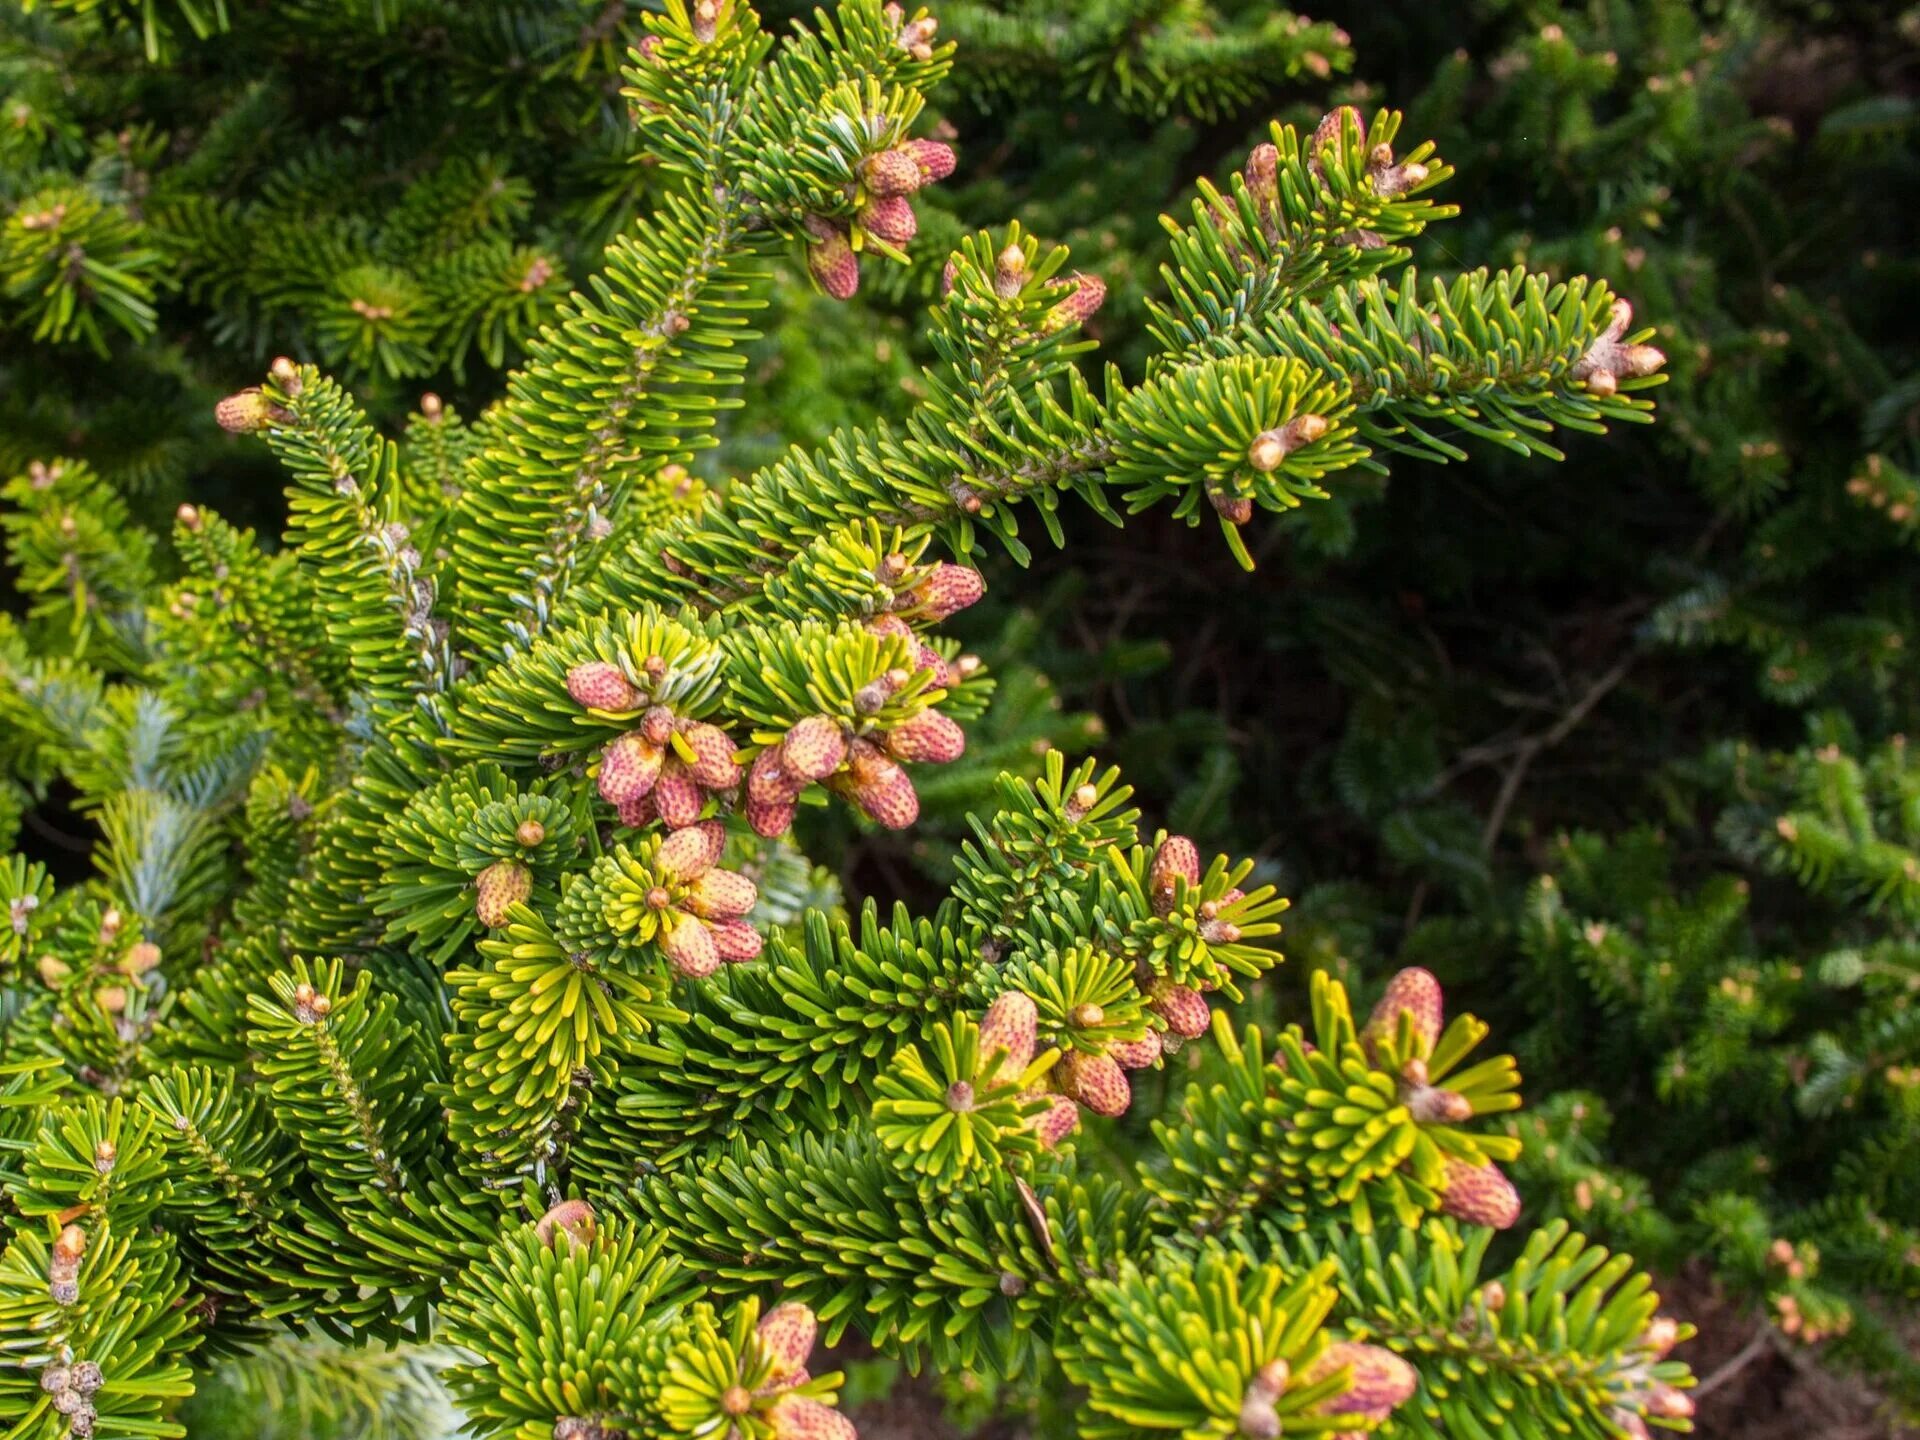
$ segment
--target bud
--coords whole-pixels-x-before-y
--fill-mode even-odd
[[[1209,481],[1205,491],[1209,503],[1219,516],[1229,524],[1244,525],[1250,522],[1253,516],[1254,505],[1251,497],[1232,494]]]
[[[753,881],[745,875],[735,871],[713,868],[698,876],[689,889],[688,906],[694,914],[706,919],[728,919],[744,915],[751,911],[757,900],[757,889]]]
[[[1518,1220],[1521,1209],[1521,1198],[1509,1179],[1491,1162],[1475,1167],[1454,1157],[1446,1161],[1446,1178],[1441,1207],[1443,1213],[1470,1224],[1483,1225],[1500,1231],[1509,1228]]]
[[[697,757],[689,768],[695,780],[709,790],[727,789],[739,784],[742,777],[741,768],[733,758],[734,746],[727,734],[715,726],[701,722],[689,722],[679,732]]]
[[[677,830],[663,841],[655,855],[655,868],[678,879],[690,881],[704,877],[717,863],[725,845],[725,827],[718,821],[712,820]]]
[[[1441,1033],[1444,1017],[1442,989],[1431,972],[1419,967],[1409,967],[1396,973],[1358,1036],[1369,1055],[1373,1056],[1379,1043],[1397,1036],[1400,1015],[1403,1011],[1413,1016],[1413,1032],[1417,1046],[1423,1052],[1431,1052]]]
[[[299,395],[303,387],[298,366],[286,356],[276,358],[270,365],[269,374],[272,381],[279,390],[290,397]]]
[[[903,246],[910,242],[917,233],[917,218],[909,200],[903,196],[891,196],[874,199],[858,213],[858,220],[864,230],[878,240],[894,246]]]
[[[1032,1061],[1037,1044],[1038,1010],[1030,997],[1018,990],[1009,990],[996,997],[981,1020],[979,1043],[982,1059],[988,1058],[997,1051],[1004,1050],[1006,1055],[994,1078],[1000,1080],[1010,1080],[1025,1070]]]
[[[476,918],[489,929],[496,928],[505,923],[512,905],[525,903],[532,893],[532,872],[523,864],[514,860],[501,860],[485,868],[475,880],[476,895],[474,909]]]
[[[72,967],[52,954],[43,954],[36,960],[36,968],[43,983],[50,988],[56,988],[72,975]]]
[[[1065,818],[1072,822],[1077,822],[1085,817],[1099,800],[1098,788],[1088,782],[1076,788],[1068,798],[1063,807]]]
[[[757,1334],[762,1351],[769,1361],[775,1378],[790,1375],[804,1366],[815,1344],[817,1328],[814,1313],[804,1304],[789,1302],[775,1307],[759,1320]]]
[[[664,759],[664,751],[636,730],[617,737],[602,750],[597,792],[607,801],[617,806],[628,800],[648,795],[660,773]]]
[[[949,763],[960,758],[966,747],[966,736],[961,727],[950,718],[929,708],[894,727],[884,735],[884,744],[891,754],[904,761],[930,763]]]
[[[101,1367],[94,1360],[80,1361],[71,1368],[71,1383],[73,1388],[83,1395],[92,1394],[100,1389],[104,1379]]]
[[[957,158],[953,149],[945,143],[929,139],[910,140],[904,147],[919,168],[923,183],[936,183],[950,176],[956,168]]]
[[[660,940],[660,946],[675,971],[682,976],[692,979],[703,978],[717,970],[722,962],[712,935],[704,922],[690,914],[682,914]]]
[[[1323,437],[1330,427],[1324,416],[1308,413],[1295,416],[1280,427],[1266,431],[1256,437],[1248,452],[1249,465],[1262,473],[1270,473],[1279,467],[1288,455],[1306,445]]]
[[[879,198],[906,196],[921,188],[926,178],[919,163],[911,150],[904,146],[869,155],[861,164],[862,182],[870,195]]]
[[[724,963],[734,964],[752,961],[758,957],[763,947],[763,939],[750,923],[738,918],[725,918],[708,921],[708,930],[712,938],[716,952]]]
[[[1153,856],[1148,875],[1150,896],[1155,913],[1163,918],[1173,911],[1177,889],[1176,880],[1184,880],[1190,888],[1199,885],[1202,872],[1197,848],[1191,840],[1183,836],[1171,835],[1162,842]]]
[[[546,829],[540,821],[533,819],[527,819],[519,824],[515,833],[517,842],[523,847],[532,848],[543,843],[546,837]]]
[[[284,411],[280,411],[267,398],[259,387],[250,387],[221,400],[215,407],[215,417],[218,424],[230,433],[243,434],[259,432],[271,427],[275,422],[286,418]]]
[[[779,746],[779,765],[784,773],[802,782],[817,782],[840,768],[847,758],[847,740],[838,723],[829,716],[819,715],[803,718],[789,730]]]
[[[935,622],[943,620],[975,603],[985,594],[985,579],[978,571],[962,565],[940,561],[910,590],[911,604],[899,608],[909,608]]]
[[[1029,262],[1024,248],[1016,244],[1010,244],[1001,251],[996,258],[995,281],[996,292],[1002,299],[1011,299],[1019,293],[1025,281]]]
[[[1471,1101],[1461,1093],[1420,1084],[1410,1089],[1405,1102],[1414,1121],[1423,1124],[1459,1124],[1471,1119],[1474,1113]]]
[[[809,271],[825,293],[836,300],[847,301],[857,292],[859,284],[859,262],[844,231],[818,217],[809,217],[808,228],[814,237],[807,249],[807,263]]]
[[[1130,1085],[1119,1064],[1109,1056],[1070,1051],[1057,1064],[1051,1076],[1060,1091],[1099,1114],[1111,1117],[1125,1113],[1131,1101]]]
[[[552,1249],[563,1236],[568,1243],[569,1249],[590,1245],[595,1237],[597,1225],[595,1212],[587,1201],[576,1199],[561,1202],[548,1210],[535,1225],[535,1235],[541,1243]]]
[[[54,1394],[72,1388],[72,1373],[69,1367],[57,1363],[48,1366],[42,1373],[39,1380],[40,1387],[45,1393]]]
[[[1155,982],[1149,991],[1149,1008],[1166,1022],[1170,1033],[1188,1039],[1199,1038],[1210,1028],[1211,1012],[1206,1000],[1198,991],[1163,978]]]
[[[566,685],[569,695],[578,703],[590,709],[612,712],[632,711],[640,702],[640,695],[617,666],[606,662],[594,661],[575,666],[567,672]]]
[[[201,512],[193,504],[184,502],[176,509],[176,522],[189,531],[198,532],[202,524]]]

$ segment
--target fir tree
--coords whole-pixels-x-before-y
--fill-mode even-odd
[[[444,1341],[446,1384],[476,1433],[533,1437],[850,1435],[816,1351],[852,1333],[909,1364],[1072,1386],[1075,1428],[1090,1435],[1639,1434],[1688,1426],[1683,1337],[1632,1262],[1555,1223],[1500,1261],[1488,1242],[1519,1222],[1516,1068],[1422,968],[1403,969],[1369,1010],[1324,975],[1293,1024],[1236,1026],[1226,1011],[1279,962],[1276,888],[1142,819],[1118,773],[1049,752],[1037,777],[1004,775],[931,908],[826,905],[788,834],[801,810],[834,805],[888,830],[917,822],[922,778],[961,756],[995,679],[938,628],[982,597],[981,560],[1062,536],[1070,497],[1112,521],[1162,504],[1248,565],[1255,515],[1314,508],[1390,457],[1464,460],[1458,437],[1552,458],[1558,435],[1648,419],[1663,357],[1604,282],[1486,269],[1435,280],[1406,264],[1451,169],[1392,112],[1338,107],[1310,132],[1277,123],[1225,186],[1205,185],[1172,236],[1141,375],[1079,367],[1105,287],[1017,225],[965,236],[948,257],[913,412],[799,448],[712,493],[684,468],[742,396],[743,352],[775,258],[797,252],[824,294],[843,299],[914,244],[919,196],[955,168],[950,148],[917,132],[925,96],[951,63],[933,15],[851,0],[777,41],[740,0],[670,0],[626,63],[626,98],[660,183],[649,215],[610,244],[595,284],[558,303],[499,402],[471,420],[436,402],[389,437],[322,367],[280,358],[217,419],[271,447],[290,477],[283,549],[189,504],[173,530],[182,577],[163,581],[87,466],[49,457],[11,485],[10,545],[35,611],[0,634],[10,764],[23,784],[63,780],[98,827],[96,880],[57,887],[24,856],[8,864],[0,1163],[7,1181],[0,1413],[20,1436],[179,1434],[179,1405],[221,1362],[293,1333],[323,1367],[334,1345]],[[1104,1166],[1085,1153],[1185,1047],[1208,1054],[1136,1166]]]

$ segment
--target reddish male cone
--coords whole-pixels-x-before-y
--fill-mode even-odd
[[[735,964],[748,962],[758,958],[763,946],[763,939],[748,921],[735,918],[723,918],[710,921],[707,927],[722,963]]]
[[[930,763],[949,763],[960,758],[966,747],[965,733],[953,719],[929,708],[897,725],[884,735],[885,746],[892,755],[904,761]]]
[[[789,1302],[774,1307],[758,1321],[757,1334],[762,1351],[770,1362],[773,1373],[777,1378],[792,1374],[804,1366],[815,1344],[817,1329],[815,1314],[804,1304]]]
[[[848,792],[862,811],[883,828],[902,829],[910,827],[919,816],[919,798],[910,778],[903,769],[869,741],[863,739],[854,741],[849,753]]]
[[[617,712],[633,710],[641,698],[619,667],[606,662],[594,661],[575,666],[567,672],[566,684],[569,695],[578,703],[590,709]]]
[[[698,782],[683,767],[672,767],[665,771],[656,782],[650,796],[659,819],[670,829],[680,829],[697,823],[704,807],[705,796]]]
[[[1096,1113],[1111,1117],[1125,1113],[1131,1101],[1130,1085],[1119,1064],[1109,1056],[1070,1051],[1056,1064],[1052,1077],[1058,1088]]]
[[[864,230],[875,238],[895,246],[903,246],[910,242],[917,233],[917,218],[909,200],[904,195],[875,198],[859,212],[859,222]]]
[[[721,822],[712,820],[674,832],[663,841],[655,855],[655,867],[672,876],[689,881],[703,878],[717,863],[725,846],[726,832]]]
[[[273,405],[258,387],[250,387],[219,401],[215,408],[215,419],[220,426],[231,433],[254,433],[267,429],[277,421],[287,419],[286,412]]]
[[[1187,1039],[1197,1038],[1207,1033],[1211,1022],[1210,1008],[1202,995],[1189,987],[1176,984],[1163,977],[1150,986],[1148,1005],[1151,1010],[1165,1020],[1171,1033]]]
[[[784,766],[781,754],[782,746],[776,746],[760,752],[755,758],[747,775],[747,793],[749,800],[767,804],[791,804],[807,782],[788,773]]]
[[[1071,1099],[1062,1095],[1053,1095],[1047,1109],[1033,1116],[1026,1122],[1043,1149],[1053,1149],[1077,1128],[1079,1121],[1079,1106]]]
[[[1158,1037],[1151,1033],[1141,1039],[1133,1041],[1113,1042],[1107,1048],[1107,1053],[1125,1070],[1147,1069],[1160,1059],[1162,1051]]]
[[[785,774],[801,782],[819,781],[839,768],[847,757],[847,740],[838,722],[827,716],[810,716],[799,721],[789,731],[778,747],[778,765]]]
[[[1170,835],[1158,846],[1151,863],[1148,876],[1151,902],[1156,914],[1163,918],[1172,912],[1177,891],[1176,880],[1184,880],[1190,888],[1200,883],[1201,871],[1199,852],[1193,842],[1185,836]]]
[[[511,906],[524,902],[530,897],[532,886],[532,873],[526,866],[515,860],[501,860],[485,868],[475,880],[475,915],[480,922],[491,930],[505,923]]]
[[[787,1396],[777,1402],[767,1414],[776,1440],[857,1440],[857,1429],[841,1412],[817,1401],[798,1396]]]
[[[1323,1351],[1306,1372],[1302,1383],[1315,1383],[1345,1368],[1351,1372],[1347,1390],[1320,1403],[1319,1414],[1333,1416],[1359,1415],[1375,1423],[1386,1419],[1395,1407],[1411,1398],[1418,1386],[1418,1375],[1406,1361],[1384,1347],[1350,1342],[1336,1342]]]
[[[672,967],[678,974],[691,979],[703,978],[718,969],[722,961],[713,936],[706,924],[691,914],[681,916],[661,938],[661,947]]]
[[[597,787],[602,798],[615,805],[649,794],[660,773],[664,759],[664,751],[638,730],[618,736],[602,750]]]
[[[859,262],[845,232],[816,217],[810,217],[806,225],[814,237],[807,250],[807,264],[810,272],[825,293],[834,299],[844,301],[852,298],[859,286]]]
[[[562,1236],[569,1242],[569,1248],[591,1244],[596,1232],[596,1217],[593,1208],[584,1200],[575,1199],[558,1203],[548,1210],[535,1225],[535,1236],[551,1249]]]
[[[1500,1169],[1491,1162],[1476,1167],[1451,1157],[1446,1163],[1446,1179],[1441,1208],[1444,1213],[1466,1223],[1487,1226],[1500,1231],[1509,1228],[1519,1219],[1522,1203],[1518,1191]]]
[[[940,561],[911,589],[911,608],[936,622],[945,619],[977,602],[985,593],[985,579],[979,572],[969,567]]]
[[[793,823],[796,807],[791,801],[767,801],[750,797],[744,809],[745,818],[755,833],[764,838],[776,838],[786,833]]]
[[[734,760],[734,745],[723,730],[703,722],[693,722],[683,726],[680,733],[696,757],[689,769],[694,779],[702,786],[710,790],[726,789],[739,784],[742,777],[741,767]]]
[[[1072,291],[1048,311],[1041,328],[1049,334],[1082,325],[1102,307],[1107,293],[1105,282],[1093,275],[1077,272],[1070,279]]]
[[[869,194],[877,198],[906,196],[921,188],[925,181],[922,169],[911,150],[903,146],[868,156],[861,164],[861,178]]]
[[[757,901],[757,888],[750,878],[738,872],[719,869],[709,869],[694,880],[689,891],[688,908],[704,919],[729,919],[749,913]]]
[[[1038,1013],[1034,1001],[1022,991],[1008,990],[999,995],[988,1008],[980,1024],[979,1049],[983,1059],[998,1050],[1007,1051],[996,1078],[1010,1079],[1024,1071],[1032,1061],[1037,1044]]]
[[[954,151],[948,144],[928,139],[918,139],[907,142],[905,148],[918,166],[924,183],[935,183],[949,177],[956,169],[957,159]]]
[[[1444,1019],[1443,992],[1435,976],[1425,968],[1409,967],[1399,972],[1392,978],[1358,1037],[1371,1057],[1379,1044],[1398,1035],[1399,1016],[1404,1012],[1412,1015],[1414,1035],[1423,1053],[1430,1052],[1439,1039]]]

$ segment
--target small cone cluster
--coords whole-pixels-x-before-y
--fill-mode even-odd
[[[1584,383],[1588,393],[1603,397],[1615,395],[1622,379],[1647,377],[1661,369],[1667,361],[1664,353],[1651,345],[1622,343],[1632,324],[1633,307],[1625,298],[1616,298],[1613,303],[1609,325],[1600,338],[1595,341],[1569,371],[1570,379]]]
[[[635,828],[659,820],[671,829],[682,829],[698,822],[711,796],[736,788],[742,777],[730,738],[716,726],[673,714],[665,705],[646,708],[637,727],[612,740],[600,753],[597,785],[600,796],[615,806],[622,824]],[[567,672],[568,695],[589,710],[619,714],[636,710],[644,697],[619,668],[605,662],[587,662]]]
[[[747,772],[744,814],[756,832],[771,839],[789,829],[801,794],[811,784],[821,784],[840,795],[885,829],[906,829],[919,817],[919,796],[903,765],[952,763],[964,753],[967,738],[958,723],[930,707],[884,729],[870,719],[851,724],[824,714],[799,719],[778,743],[758,753]],[[913,648],[917,670],[933,671],[936,686],[955,685],[971,672],[967,656],[952,666],[914,631],[903,614],[939,620],[976,601],[985,590],[977,571],[943,562],[929,567],[896,595],[895,611],[868,623],[878,635],[904,638]],[[913,679],[914,671],[898,667],[862,688],[853,701],[860,716],[875,716]],[[907,571],[905,558],[891,555],[877,574],[890,581]]]
[[[84,1440],[94,1434],[97,1414],[93,1397],[104,1385],[104,1375],[99,1364],[88,1359],[66,1363],[53,1363],[40,1373],[39,1384],[53,1411],[65,1420],[68,1435]]]
[[[758,957],[763,939],[744,918],[757,901],[757,888],[746,875],[717,867],[726,841],[721,822],[708,820],[675,831],[662,842],[651,863],[657,882],[646,894],[645,904],[652,917],[651,933],[675,972],[696,979],[712,974],[722,963],[742,963]]]
[[[979,1045],[983,1061],[988,1061],[998,1052],[1004,1056],[992,1075],[996,1083],[1012,1083],[1033,1061],[1038,1039],[1038,1010],[1031,998],[1018,990],[1007,990],[995,999],[981,1020]],[[1023,1099],[1048,1101],[1046,1108],[1027,1118],[1026,1125],[1045,1149],[1053,1149],[1079,1126],[1079,1106],[1069,1096],[1036,1091],[1023,1092]]]
[[[860,269],[856,240],[869,240],[898,251],[917,236],[918,220],[911,198],[917,191],[952,174],[957,160],[950,146],[932,139],[918,139],[867,155],[857,166],[857,202],[851,223],[821,214],[806,217],[808,270],[824,293],[837,300],[846,301],[859,291]],[[925,35],[908,47],[931,55],[930,41],[935,23],[930,17],[904,23],[902,31]]]
[[[902,6],[891,1],[883,7],[883,15],[891,26],[895,27],[895,43],[916,60],[924,62],[933,59],[932,40],[937,31],[937,21],[923,12],[909,21]]]
[[[818,1323],[812,1311],[802,1303],[790,1302],[776,1306],[759,1320],[753,1342],[755,1354],[749,1354],[747,1369],[756,1375],[764,1365],[766,1379],[749,1393],[742,1384],[727,1393],[724,1404],[730,1412],[741,1415],[754,1408],[762,1408],[776,1440],[856,1440],[856,1428],[840,1411],[818,1400],[786,1393],[809,1380],[807,1364],[816,1340]]]

